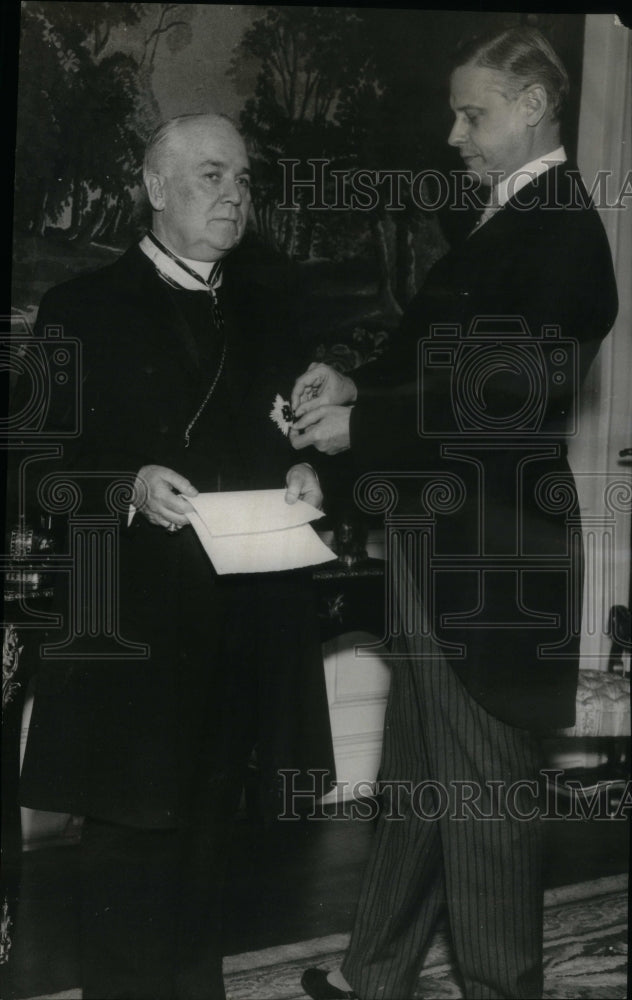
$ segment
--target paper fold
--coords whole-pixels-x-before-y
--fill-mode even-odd
[[[309,504],[299,500],[290,505],[285,502],[285,489],[218,493],[205,493],[188,499],[194,509],[187,516],[219,575],[283,571],[321,564],[336,558],[335,554],[322,542],[309,523],[325,515]]]

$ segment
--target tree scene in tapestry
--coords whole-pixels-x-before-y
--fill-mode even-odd
[[[27,1],[22,6],[16,154],[14,241],[14,309],[32,323],[44,290],[79,271],[102,265],[126,248],[147,222],[139,181],[145,140],[159,122],[172,115],[208,111],[229,113],[248,141],[254,171],[253,206],[248,237],[239,250],[264,286],[293,297],[298,341],[313,355],[346,370],[377,355],[430,267],[469,220],[468,208],[454,212],[436,176],[453,177],[461,158],[445,143],[451,126],[446,79],[451,55],[461,36],[528,22],[544,31],[562,56],[576,85],[580,78],[583,19],[580,15],[414,11],[360,8],[202,5],[175,3],[62,3]],[[569,108],[566,142],[573,149],[578,107]]]

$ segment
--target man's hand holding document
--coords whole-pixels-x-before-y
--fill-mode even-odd
[[[325,515],[302,499],[290,504],[285,501],[285,489],[235,492],[203,493],[187,498],[193,508],[187,516],[219,575],[232,574],[283,571],[321,564],[337,557],[320,539],[309,523]]]

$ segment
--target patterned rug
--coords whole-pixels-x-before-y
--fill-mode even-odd
[[[550,890],[545,893],[544,938],[545,972],[544,1000],[624,1000],[627,996],[627,876],[619,875]],[[306,1000],[299,983],[302,972],[309,964],[331,969],[339,964],[348,941],[346,933],[229,957],[224,962],[227,1000]],[[445,931],[439,929],[430,948],[414,998],[431,998],[435,1000],[457,1000],[464,997],[454,977],[450,946]],[[30,1000],[81,1000],[81,991],[73,990]]]

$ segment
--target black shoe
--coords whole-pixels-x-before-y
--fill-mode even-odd
[[[316,1000],[357,1000],[357,995],[352,991],[343,991],[334,986],[327,981],[328,970],[313,968],[309,968],[303,974],[301,981],[301,985],[306,994]]]

